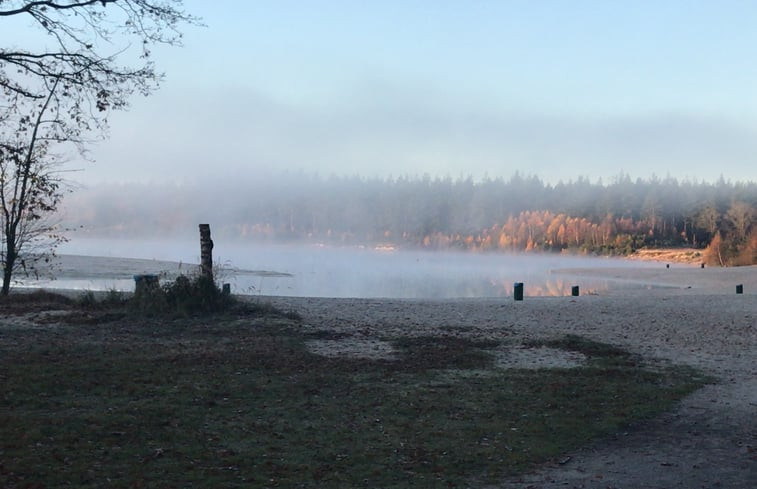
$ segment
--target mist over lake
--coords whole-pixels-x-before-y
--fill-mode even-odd
[[[216,241],[213,254],[221,282],[230,283],[234,292],[246,294],[315,297],[397,298],[422,299],[496,297],[511,296],[514,282],[524,282],[527,296],[551,296],[570,295],[571,286],[580,284],[582,293],[600,293],[610,288],[642,286],[604,280],[582,278],[579,282],[568,273],[557,272],[562,269],[605,267],[660,267],[660,263],[649,263],[619,259],[551,254],[516,254],[426,251],[361,247],[336,247],[320,245],[283,245]],[[57,280],[24,282],[29,285],[96,290],[133,290],[133,274],[146,273],[162,273],[168,278],[178,273],[193,273],[199,260],[199,243],[194,240],[96,239],[75,239],[61,247]]]

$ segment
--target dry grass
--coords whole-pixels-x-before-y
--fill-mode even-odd
[[[315,336],[302,333],[297,319],[270,311],[242,311],[209,317],[162,319],[113,315],[113,311],[100,310],[87,322],[80,321],[83,312],[66,303],[73,320],[47,329],[0,329],[0,486],[8,488],[37,487],[397,487],[467,487],[475,481],[493,481],[664,411],[705,381],[692,370],[672,367],[646,369],[637,357],[615,348],[571,336],[549,346],[584,353],[589,360],[585,367],[569,369],[519,370],[498,368],[490,350],[500,344],[443,336],[391,339],[397,357],[392,360],[318,356],[305,347]],[[0,312],[15,307],[3,302]]]

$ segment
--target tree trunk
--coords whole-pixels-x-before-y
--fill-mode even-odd
[[[0,295],[5,296],[9,295],[11,280],[12,280],[13,270],[17,256],[15,246],[13,240],[8,239],[3,272],[3,279],[2,290]]]

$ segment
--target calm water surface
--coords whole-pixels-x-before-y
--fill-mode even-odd
[[[618,259],[531,254],[517,255],[399,250],[395,251],[310,245],[270,245],[215,242],[214,261],[223,268],[220,280],[231,284],[234,292],[247,294],[321,297],[406,298],[466,298],[511,296],[514,282],[524,282],[526,295],[537,296],[569,295],[573,285],[580,285],[582,293],[601,293],[611,288],[641,286],[605,280],[576,278],[552,270],[589,267],[648,267],[662,265]],[[172,240],[133,240],[77,239],[65,244],[58,252],[63,255],[55,281],[27,281],[26,285],[97,290],[133,290],[133,274],[146,273],[164,273],[168,275],[195,270],[199,259],[199,242]],[[96,260],[88,257],[103,257]]]

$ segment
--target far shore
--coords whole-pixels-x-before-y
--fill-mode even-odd
[[[692,248],[646,248],[637,250],[633,253],[624,257],[631,260],[667,262],[683,264],[700,265],[704,262],[703,250]]]

